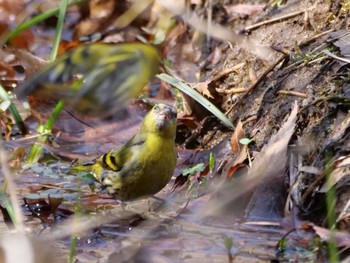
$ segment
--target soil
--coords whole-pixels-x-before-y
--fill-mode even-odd
[[[122,262],[126,261],[145,262],[262,262],[283,260],[327,262],[332,253],[322,247],[321,242],[331,243],[329,229],[335,227],[336,248],[349,247],[348,235],[340,231],[349,231],[349,192],[348,181],[350,162],[350,120],[349,29],[350,21],[348,4],[338,1],[298,1],[290,0],[253,3],[239,5],[226,1],[212,1],[211,5],[213,26],[219,24],[250,43],[204,36],[185,16],[177,21],[178,26],[166,46],[160,48],[174,66],[164,70],[195,87],[225,113],[237,129],[232,131],[191,98],[183,96],[183,110],[179,114],[177,141],[179,156],[174,178],[158,196],[167,202],[141,200],[128,204],[127,211],[115,200],[92,191],[85,178],[70,174],[73,159],[90,160],[127,140],[136,129],[144,112],[143,103],[137,104],[127,120],[94,120],[81,116],[77,119],[67,111],[61,117],[54,128],[52,140],[45,146],[45,155],[40,163],[16,166],[18,198],[22,203],[22,197],[32,199],[50,212],[46,216],[33,209],[23,208],[27,219],[26,224],[43,239],[54,240],[53,249],[48,252],[56,262],[67,262],[71,240],[60,227],[69,226],[66,219],[79,205],[82,213],[91,217],[78,221],[85,226],[75,232],[79,238],[75,258],[80,262]],[[19,147],[27,148],[33,141],[17,137],[4,143],[6,148],[14,154]],[[128,40],[141,31],[142,20],[133,25],[128,38],[122,33],[105,37]],[[207,20],[206,6],[191,0],[192,11]],[[204,162],[205,169],[186,176],[183,170]],[[246,147],[237,142],[243,137],[253,139]],[[209,159],[211,153],[215,159],[215,168],[210,170]],[[100,25],[106,26],[113,19],[110,17]],[[341,259],[349,255],[345,250],[340,253]],[[267,48],[269,56],[260,56]],[[34,125],[35,121],[28,119],[27,124]],[[49,200],[54,195],[60,200]],[[329,210],[334,212],[332,222]],[[163,100],[167,95],[158,95]]]

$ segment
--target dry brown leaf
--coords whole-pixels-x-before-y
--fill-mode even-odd
[[[83,42],[79,40],[75,40],[69,41],[62,40],[59,45],[58,54],[58,56],[60,56],[76,48],[81,45],[83,45]]]
[[[312,227],[316,233],[321,239],[323,241],[329,242],[331,240],[335,242],[338,247],[350,247],[350,235],[348,232],[332,231],[331,230],[313,225]]]
[[[125,1],[103,0],[104,1],[97,0],[93,0],[79,5],[79,9],[81,14],[81,20],[76,26],[74,35],[76,39],[81,36],[88,35],[92,34],[96,32],[105,30],[109,25],[113,23],[117,16],[121,15],[127,8]]]
[[[16,58],[18,63],[25,69],[25,73],[27,77],[31,76],[44,66],[49,62],[39,57],[35,56],[28,52],[24,50],[16,49],[10,49],[7,51],[9,54],[13,54]]]
[[[350,156],[342,156],[342,157],[335,161],[335,165],[334,169],[331,173],[328,180],[322,187],[319,192],[323,192],[325,193],[329,191],[329,189],[338,184],[343,179],[347,179],[350,175]]]
[[[350,125],[350,112],[346,114],[341,111],[338,111],[337,114],[334,124],[332,126],[332,132],[328,143],[338,142],[340,140],[346,136],[344,136]]]
[[[247,151],[246,147],[239,142],[245,135],[242,123],[240,119],[239,121],[234,132],[231,137],[230,144],[232,151],[234,155],[233,157],[227,160],[227,163],[223,169],[223,174],[227,177],[231,178],[235,173],[242,165],[242,163],[246,160],[247,156]]]
[[[232,135],[230,142],[230,144],[232,148],[232,152],[235,154],[237,154],[244,146],[238,142],[245,136],[243,128],[243,124],[242,123],[240,119]]]
[[[260,153],[256,155],[251,167],[248,172],[242,175],[240,181],[232,180],[231,182],[227,182],[227,180],[223,180],[222,184],[217,186],[216,192],[220,194],[218,198],[212,200],[201,211],[203,215],[210,215],[215,214],[222,209],[248,192],[253,192],[259,184],[266,185],[266,181],[272,181],[283,176],[287,160],[288,145],[290,139],[294,132],[294,129],[297,118],[298,106],[296,102],[295,102],[291,113],[287,120],[276,134],[272,136],[268,144],[263,147]],[[274,190],[273,186],[269,185],[268,193]]]
[[[0,61],[0,67],[1,81],[15,79],[16,75],[15,71],[14,70],[9,64],[4,61]]]
[[[192,129],[196,129],[198,127],[199,123],[195,121],[195,119],[191,116],[184,114],[186,113],[181,112],[179,113],[178,114],[177,121],[177,125],[183,125]]]
[[[33,46],[35,39],[35,37],[31,29],[28,29],[21,32],[16,36],[12,39],[10,41],[11,46],[14,47],[28,50]]]
[[[252,164],[252,167],[249,171],[248,176],[255,177],[272,177],[282,175],[284,172],[285,165],[287,160],[287,154],[288,144],[290,139],[294,132],[295,123],[297,118],[298,106],[296,102],[288,119],[277,133],[278,134],[273,135],[267,145],[264,146],[259,154],[255,158]]]
[[[347,57],[348,56],[350,55],[350,44],[349,46],[350,38],[350,30],[348,29],[346,30],[341,30],[334,32],[330,33],[331,40],[335,41],[334,42],[333,44],[339,48],[342,55]]]
[[[23,16],[22,14],[26,12],[25,7],[26,9],[26,1],[20,0],[14,0],[8,1],[10,0],[4,1],[0,1],[0,35],[4,36],[11,31],[11,29],[15,27],[17,23],[23,22],[18,20]],[[14,47],[28,49],[33,45],[34,39],[34,35],[31,30],[32,29],[28,29],[21,32],[16,36],[9,41],[9,44]]]
[[[195,89],[203,95],[208,98],[214,99],[212,98],[214,98],[212,94],[211,93],[208,88],[208,84],[211,83],[208,81],[204,81],[206,82],[193,83],[192,82],[191,87]]]
[[[229,178],[233,177],[236,172],[239,168],[243,166],[243,162],[247,159],[247,150],[244,148],[246,147],[242,147],[236,155],[231,159],[227,160],[227,163],[223,169],[223,174],[226,175],[224,176]]]

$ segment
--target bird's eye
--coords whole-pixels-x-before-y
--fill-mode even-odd
[[[158,105],[157,104],[154,108],[155,111],[158,111],[160,109]]]

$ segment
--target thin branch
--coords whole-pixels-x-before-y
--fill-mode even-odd
[[[268,20],[251,25],[242,30],[244,32],[248,32],[258,28],[264,25],[270,24],[282,21],[302,14],[313,9],[315,9],[316,6],[314,6],[302,11],[298,11],[282,16]]]

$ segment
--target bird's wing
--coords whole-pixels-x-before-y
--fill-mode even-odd
[[[102,156],[96,160],[96,163],[99,163],[105,169],[116,171],[120,171],[123,167],[132,157],[135,153],[136,152],[138,152],[140,147],[144,144],[145,140],[146,139],[141,136],[136,135],[131,139],[130,139],[126,144],[119,148],[110,151]]]
[[[43,85],[48,87],[52,91],[58,91],[62,84],[68,84],[73,81],[76,74],[80,74],[84,75],[92,71],[96,66],[96,60],[106,52],[106,48],[102,47],[99,43],[95,45],[85,45],[78,48],[61,56],[51,63],[44,67],[37,73],[17,89],[16,93],[19,98],[21,98],[33,93],[39,92],[40,95],[43,90],[37,88]],[[96,59],[86,59],[89,57],[92,57]]]
[[[45,67],[22,85],[16,91],[17,95],[20,99],[31,94],[47,98],[47,97],[64,100],[66,106],[72,106],[80,112],[90,114],[88,115],[110,116],[117,112],[125,107],[130,99],[137,96],[144,86],[157,71],[158,68],[157,51],[151,47],[137,44],[111,45],[103,43],[97,43],[90,45],[83,45],[68,53],[63,55],[56,60]]]

